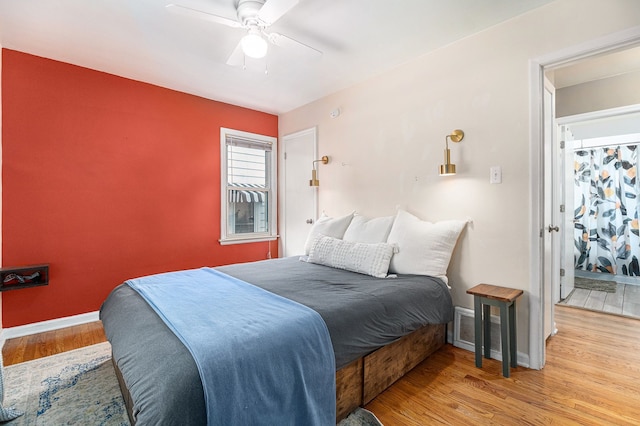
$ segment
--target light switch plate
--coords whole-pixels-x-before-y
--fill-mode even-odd
[[[498,184],[502,183],[502,171],[500,166],[492,166],[490,169],[490,183],[493,184]]]

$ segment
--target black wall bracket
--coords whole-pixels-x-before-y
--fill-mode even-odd
[[[49,264],[40,264],[21,267],[8,267],[0,268],[0,291],[4,291],[39,286],[48,285],[49,279]]]

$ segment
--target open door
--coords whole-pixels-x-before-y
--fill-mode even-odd
[[[574,278],[575,274],[574,259],[574,245],[575,231],[574,220],[575,216],[574,207],[574,153],[573,136],[565,124],[558,127],[558,133],[560,136],[561,151],[560,158],[560,169],[558,179],[558,184],[561,189],[562,198],[561,203],[561,236],[562,240],[560,257],[561,255],[560,284],[555,302],[562,300],[568,297],[574,288]]]
[[[560,185],[558,185],[559,154],[560,150],[556,135],[555,114],[555,89],[549,80],[545,77],[543,98],[544,132],[544,191],[545,195],[544,210],[544,222],[545,226],[543,230],[544,248],[544,271],[543,280],[544,318],[543,325],[544,339],[548,338],[556,332],[554,317],[554,304],[559,300],[554,300],[560,283],[560,202],[561,198]]]

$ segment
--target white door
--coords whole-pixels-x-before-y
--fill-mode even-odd
[[[284,257],[304,254],[304,245],[310,229],[317,216],[317,189],[309,185],[313,163],[315,159],[317,134],[316,127],[282,137],[284,154],[283,153],[284,189],[283,193],[284,201],[283,224],[282,229],[283,253]]]
[[[561,206],[562,204],[561,235],[562,240],[561,247],[561,272],[559,293],[556,298],[556,302],[565,299],[571,292],[574,288],[575,267],[574,254],[574,220],[575,216],[574,207],[574,153],[573,136],[566,125],[558,126],[562,149],[560,157],[561,170],[559,171],[558,182],[562,190],[562,195]]]
[[[555,87],[545,78],[543,101],[544,127],[544,189],[545,193],[544,210],[544,275],[543,280],[544,318],[543,322],[545,339],[555,333],[554,308],[556,290],[559,286],[560,278],[560,250],[559,225],[560,210],[558,202],[561,196],[557,182],[558,176],[557,170],[559,162],[557,161],[559,149],[556,143],[555,108]]]

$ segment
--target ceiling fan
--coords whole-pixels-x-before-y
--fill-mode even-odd
[[[247,31],[227,60],[227,65],[240,65],[244,63],[245,56],[252,58],[262,58],[266,56],[269,43],[288,49],[294,49],[307,55],[320,56],[322,52],[312,47],[277,32],[266,32],[267,28],[279,19],[297,4],[300,0],[238,0],[236,7],[237,15],[237,20],[227,18],[178,4],[169,4],[165,7],[172,12],[191,17],[195,17],[234,28],[240,28]]]

